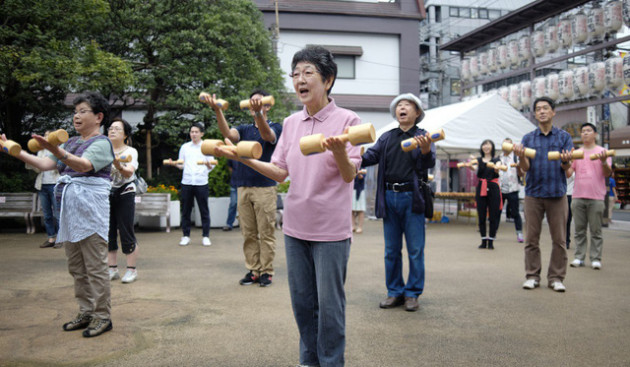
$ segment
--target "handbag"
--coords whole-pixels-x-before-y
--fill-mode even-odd
[[[421,190],[425,204],[424,214],[426,218],[432,218],[434,213],[434,194],[429,184],[422,180],[420,180]]]
[[[146,182],[142,177],[137,174],[136,173],[136,178],[134,181],[134,183],[136,187],[136,193],[137,195],[141,195],[146,193],[148,189],[148,186]]]

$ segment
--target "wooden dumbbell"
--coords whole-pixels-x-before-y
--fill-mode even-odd
[[[132,161],[132,156],[130,155],[122,155],[124,156],[119,156],[115,158],[116,161],[121,162],[128,163]]]
[[[18,156],[22,149],[20,145],[14,141],[10,140],[2,141],[0,138],[0,149],[4,150],[4,151],[12,156]]]
[[[509,153],[513,151],[513,144],[508,142],[503,142],[502,146],[502,150],[507,153]],[[536,154],[536,150],[529,148],[525,148],[525,156],[531,159],[534,159]]]
[[[492,162],[488,162],[486,165],[488,168],[493,169],[497,168],[498,169],[503,171],[507,171],[508,167],[504,165],[500,164],[496,164]]]
[[[356,146],[356,145],[374,142],[375,138],[375,130],[373,125],[369,123],[358,125],[349,127],[348,133],[336,136],[345,142],[349,141],[351,145]],[[326,150],[323,144],[326,139],[322,133],[305,136],[300,139],[300,149],[303,155],[307,155],[321,153]]]
[[[262,156],[262,147],[260,143],[256,141],[241,141],[236,144],[236,146],[229,146],[225,144],[222,140],[214,139],[207,139],[202,142],[201,149],[202,154],[207,155],[211,155],[215,154],[215,148],[218,147],[222,149],[227,149],[235,153],[238,157],[242,157],[258,159]]]
[[[218,107],[222,110],[227,110],[229,106],[229,102],[225,100],[221,99],[217,99],[215,102]],[[201,92],[199,96],[200,103],[201,102],[205,104],[210,105],[208,102],[206,102],[205,98],[209,98],[213,97],[209,94],[204,92]]]
[[[404,140],[401,142],[401,146],[403,150],[403,151],[408,152],[418,147],[417,141],[413,138],[409,138],[409,139]],[[442,129],[431,132],[429,135],[431,142],[436,142],[445,139],[445,134],[443,129]]]
[[[205,165],[207,161],[208,162],[212,165],[218,165],[218,161],[214,160],[206,161],[200,160],[202,161],[197,161],[197,164],[200,165]]]
[[[560,159],[560,155],[561,153],[557,151],[550,151],[552,152],[548,152],[548,160],[552,161],[553,160],[558,160]],[[584,152],[581,150],[576,150],[572,152],[572,159],[583,159],[584,157]]]
[[[68,134],[64,129],[59,129],[55,131],[50,133],[46,139],[49,143],[53,145],[59,145],[66,142],[69,138]],[[35,139],[30,139],[27,144],[30,151],[35,153],[43,149]]]
[[[476,166],[477,164],[476,160],[471,162],[461,162],[457,163],[457,168],[468,167]]]
[[[512,163],[511,162],[510,167],[518,167],[518,163]]]
[[[430,174],[428,174],[428,181],[433,181],[434,179],[434,175]]]
[[[606,157],[611,157],[616,156],[616,151],[614,150],[606,150]],[[598,154],[591,154],[590,156],[590,160],[594,160],[598,159]]]
[[[166,160],[163,160],[163,165],[171,165],[184,164],[184,160],[173,160],[171,163],[168,159],[164,159]]]
[[[275,98],[271,95],[267,96],[261,97],[261,101],[264,106],[273,106],[275,103]],[[247,99],[245,100],[241,100],[239,104],[240,109],[243,110],[247,110],[251,107],[250,105],[250,101],[251,100]]]

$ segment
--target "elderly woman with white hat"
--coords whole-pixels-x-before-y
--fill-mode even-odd
[[[383,134],[372,147],[367,150],[363,156],[362,167],[379,164],[376,199],[376,216],[383,219],[385,247],[385,263],[387,298],[379,304],[381,308],[393,308],[404,304],[407,311],[415,311],[419,308],[417,298],[423,292],[425,272],[424,263],[425,229],[424,201],[421,187],[422,181],[427,182],[427,170],[435,166],[435,145],[432,144],[427,132],[416,125],[425,117],[420,100],[412,93],[398,95],[391,103],[390,112],[399,123],[398,127]],[[409,261],[409,275],[405,285],[402,272],[402,239],[404,233],[406,239]],[[401,149],[401,142],[409,138],[415,138],[418,144],[416,149],[406,152]]]

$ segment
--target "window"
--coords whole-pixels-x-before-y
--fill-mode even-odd
[[[489,9],[491,10],[488,10],[489,18],[492,19],[496,19],[500,17],[501,15],[501,14],[500,10],[493,9]]]
[[[441,21],[441,6],[435,6],[435,21],[436,23],[440,23]]]
[[[470,18],[471,14],[471,9],[469,8],[459,8],[459,16],[463,18]]]
[[[338,70],[337,74],[337,78],[342,79],[355,79],[355,56],[349,55],[342,55],[334,54],[334,61],[336,62]]]
[[[461,93],[461,83],[459,79],[451,79],[451,90],[450,95],[453,96],[459,96]]]
[[[471,18],[476,19],[478,18],[478,9],[476,8],[472,8],[470,9],[471,13]]]
[[[449,10],[449,16],[452,17],[459,17],[459,8],[455,7],[450,7]]]
[[[487,9],[482,8],[478,9],[478,15],[480,19],[488,19],[489,17],[488,13],[488,9]]]

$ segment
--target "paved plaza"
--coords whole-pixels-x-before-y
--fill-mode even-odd
[[[544,278],[539,289],[528,291],[521,288],[524,278],[523,245],[516,242],[513,224],[502,222],[494,250],[478,250],[479,237],[474,224],[461,221],[447,224],[429,224],[427,229],[425,294],[420,297],[420,311],[413,313],[402,309],[380,310],[377,304],[385,297],[382,228],[381,221],[367,221],[364,234],[356,235],[352,247],[346,284],[347,306],[347,333],[346,366],[630,366],[630,223],[617,222],[604,230],[603,270],[596,271],[589,267],[568,269],[564,295],[548,289]],[[29,235],[8,231],[0,232],[0,366],[295,366],[298,362],[298,336],[290,305],[283,240],[279,230],[274,282],[271,287],[239,286],[238,281],[245,273],[240,232],[211,231],[212,247],[201,247],[201,230],[193,229],[191,246],[178,247],[180,232],[174,228],[172,232],[139,231],[139,279],[134,283],[125,285],[116,280],[112,285],[112,331],[93,339],[83,338],[80,332],[63,332],[60,326],[75,316],[78,311],[63,249],[39,249],[43,234]],[[542,235],[543,277],[549,260],[550,240],[546,226]],[[124,256],[119,253],[119,267],[124,270]]]

